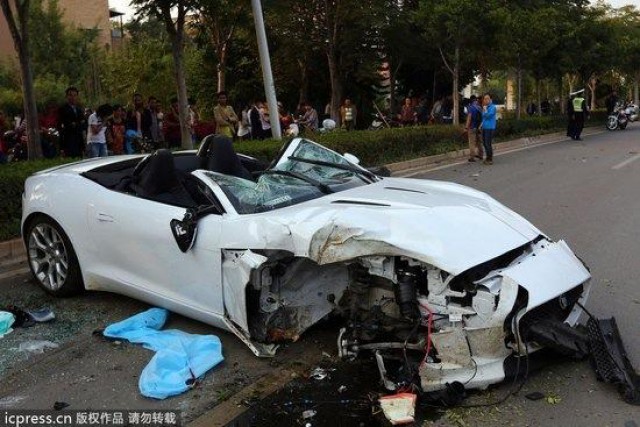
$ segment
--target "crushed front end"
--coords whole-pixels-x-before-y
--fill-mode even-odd
[[[351,270],[356,276],[345,294],[350,311],[350,322],[341,332],[338,344],[342,357],[354,357],[363,351],[374,351],[383,382],[388,389],[395,390],[412,383],[420,385],[424,392],[443,390],[447,385],[458,381],[467,389],[483,389],[505,378],[505,360],[510,356],[523,356],[549,344],[537,341],[540,318],[549,323],[552,317],[560,329],[574,330],[581,320],[582,308],[588,294],[590,274],[583,264],[563,242],[552,242],[540,237],[536,242],[519,248],[456,276],[452,276],[436,267],[404,257],[370,257],[363,259]]]

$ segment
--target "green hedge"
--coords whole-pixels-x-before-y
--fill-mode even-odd
[[[309,135],[310,138],[340,153],[348,152],[357,156],[364,165],[373,166],[391,163],[423,156],[433,155],[467,147],[467,143],[463,138],[461,128],[448,125],[385,129],[377,131],[357,131],[347,132],[337,130],[331,133]],[[5,240],[19,235],[20,231],[19,226],[21,214],[21,196],[25,179],[34,172],[72,161],[77,159],[49,159],[0,165],[0,240]],[[521,120],[511,119],[498,120],[497,141],[558,131],[566,128],[566,119],[562,117],[532,117]],[[282,146],[282,141],[268,140],[242,142],[235,144],[236,151],[267,161],[273,160]],[[586,125],[605,124],[604,113],[595,113]]]

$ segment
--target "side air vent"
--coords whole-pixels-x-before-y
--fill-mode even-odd
[[[332,204],[347,204],[354,205],[371,206],[388,207],[391,205],[381,203],[364,201],[356,200],[337,200],[332,202]]]
[[[390,190],[407,192],[423,194],[428,194],[424,192],[423,191],[410,189],[395,187],[384,187],[385,190]]]

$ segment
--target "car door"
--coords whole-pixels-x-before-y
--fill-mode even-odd
[[[186,209],[103,188],[101,196],[96,198],[97,202],[88,206],[87,221],[95,243],[94,248],[92,273],[100,284],[96,288],[123,293],[172,309],[175,304],[185,308],[220,315],[224,312],[222,297],[221,251],[220,246],[221,215],[212,214],[199,220],[196,241],[192,248],[183,254],[173,236],[170,226],[171,219],[183,219]],[[93,286],[90,280],[86,285],[90,290]]]

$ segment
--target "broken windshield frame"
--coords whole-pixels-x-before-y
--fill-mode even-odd
[[[300,157],[293,156],[289,156],[288,159],[289,160],[297,161],[321,166],[325,166],[338,169],[352,172],[365,176],[370,180],[367,183],[377,182],[377,176],[371,172],[350,164],[342,164],[313,159],[309,159]]]
[[[208,171],[200,171],[217,184],[238,214],[252,214],[286,207],[322,197],[328,194],[370,184],[372,179],[367,172],[352,164],[338,154],[318,144],[302,139],[295,147],[291,147],[291,156],[286,157],[273,167],[262,173],[256,182],[249,180]]]
[[[314,179],[301,174],[296,172],[285,170],[272,169],[272,170],[263,171],[263,175],[267,174],[280,175],[286,176],[293,177],[308,183],[318,188],[321,192],[325,194],[329,194],[334,192],[329,186],[318,181]]]

